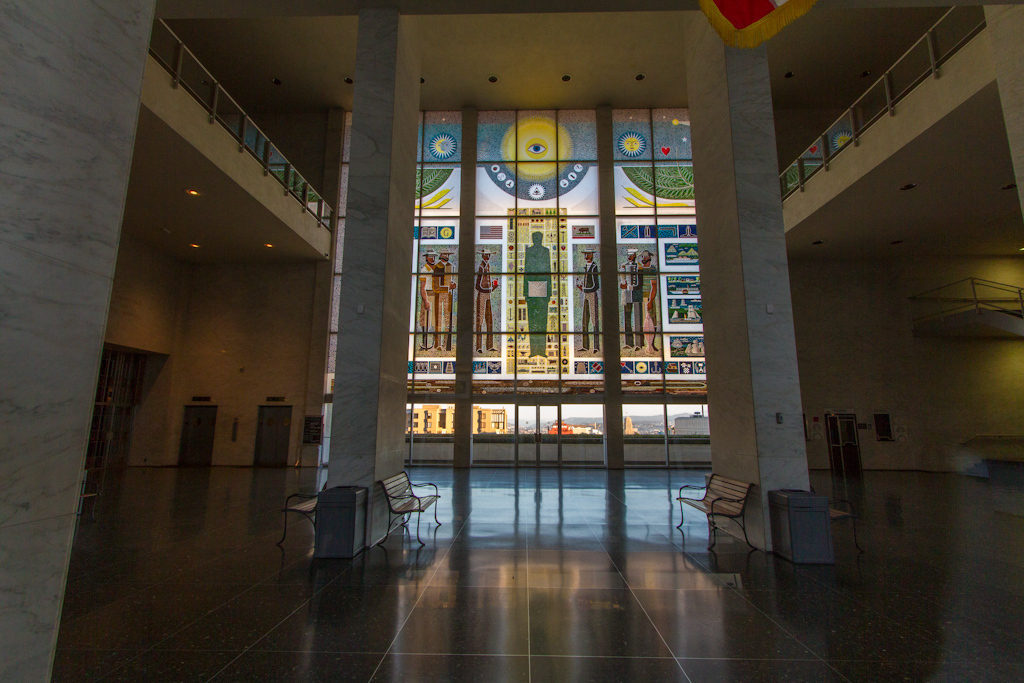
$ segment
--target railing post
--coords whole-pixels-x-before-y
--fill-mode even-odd
[[[804,161],[802,158],[798,158],[797,162],[798,172],[798,185],[801,192],[805,191],[804,190]]]
[[[181,41],[178,41],[175,50],[175,62],[172,77],[172,88],[178,88],[180,83],[185,47]]]
[[[980,304],[978,298],[975,279],[970,277],[973,298],[974,302],[975,311],[980,314]]]
[[[271,143],[268,139],[264,138],[263,143],[264,143],[262,159],[263,167],[263,172],[265,176],[269,174],[270,171],[269,166],[272,149]]]
[[[289,194],[290,190],[291,177],[292,169],[290,163],[286,163],[284,167],[283,173],[284,193],[285,195]]]
[[[848,108],[848,115],[850,120],[852,143],[855,146],[859,146],[859,135],[856,118],[856,113],[853,107]]]
[[[830,155],[827,131],[821,137],[820,139],[822,147],[822,154],[823,166],[825,171],[829,171],[829,165]]]
[[[214,81],[212,88],[211,105],[210,110],[209,123],[212,124],[215,122],[219,99],[220,86],[218,82]]]
[[[936,51],[934,30],[930,28],[926,35],[926,40],[929,56],[931,72],[935,78],[940,78],[940,68],[937,62],[937,58]]]
[[[1017,290],[1020,308],[1021,317],[1024,319],[1024,290],[1018,288]]]
[[[308,200],[309,186],[308,181],[304,181],[303,185],[301,202],[302,206],[304,212],[308,210]]]
[[[893,99],[891,79],[891,72],[886,71],[883,77],[883,83],[887,110],[890,116],[894,116],[895,112],[893,104]]]
[[[239,151],[240,153],[244,151],[245,143],[245,134],[248,116],[244,113],[241,113],[239,121],[238,132],[237,130],[239,145]]]

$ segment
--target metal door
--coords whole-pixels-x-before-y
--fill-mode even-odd
[[[217,410],[217,406],[201,405],[203,406],[185,406],[184,417],[178,462],[179,466],[211,466]]]
[[[856,416],[852,414],[825,414],[829,453],[830,465],[833,474],[844,476],[859,476],[862,469],[857,431]]]
[[[254,461],[254,466],[277,467],[287,467],[290,439],[292,406],[259,406],[259,412]]]

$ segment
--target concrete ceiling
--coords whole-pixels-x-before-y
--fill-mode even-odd
[[[323,256],[222,172],[200,152],[186,142],[160,119],[143,106],[140,113],[122,229],[177,259],[191,263],[270,262],[322,260]],[[203,188],[200,197],[192,197],[185,193],[188,188]],[[265,243],[274,244],[273,248],[264,247]]]
[[[934,256],[1014,256],[1024,244],[1024,227],[1017,190],[1000,188],[1015,182],[997,87],[994,82],[787,233],[788,252],[791,259],[811,258],[852,259]],[[898,188],[913,182],[918,187],[903,192]],[[814,178],[809,179],[807,192],[813,192]]]

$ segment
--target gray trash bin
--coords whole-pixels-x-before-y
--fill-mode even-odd
[[[774,552],[795,563],[808,564],[834,564],[834,559],[828,501],[826,496],[818,496],[809,491],[785,489],[769,491],[769,502]]]
[[[352,486],[341,486],[323,490],[318,495],[314,558],[350,558],[364,550],[367,488]]]

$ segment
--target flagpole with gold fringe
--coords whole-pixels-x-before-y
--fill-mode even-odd
[[[775,35],[786,26],[810,10],[817,0],[790,0],[763,17],[743,28],[736,28],[722,13],[714,0],[699,0],[700,7],[713,27],[727,45],[740,48],[752,48],[758,46]]]

